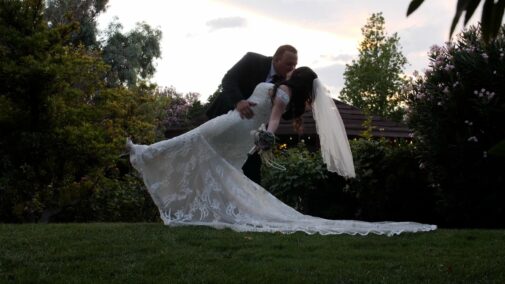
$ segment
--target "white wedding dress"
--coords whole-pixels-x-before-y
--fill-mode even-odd
[[[256,88],[249,100],[258,104],[253,108],[255,116],[251,119],[241,119],[237,111],[233,111],[215,118],[180,136],[150,145],[136,145],[129,142],[131,163],[139,171],[154,202],[159,209],[162,220],[167,225],[203,225],[218,228],[228,228],[239,231],[293,233],[299,231],[311,234],[356,234],[365,235],[370,233],[392,235],[404,232],[414,232],[435,230],[437,226],[408,222],[385,222],[375,223],[347,220],[330,220],[304,215],[283,203],[259,185],[248,179],[243,173],[241,168],[247,157],[247,153],[254,145],[250,132],[268,121],[272,106],[268,93],[273,85],[269,83],[261,83]]]

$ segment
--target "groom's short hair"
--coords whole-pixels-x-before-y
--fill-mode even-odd
[[[280,45],[274,54],[273,57],[275,59],[280,57],[287,51],[291,52],[295,54],[297,54],[297,49],[290,45],[282,45],[281,47]]]

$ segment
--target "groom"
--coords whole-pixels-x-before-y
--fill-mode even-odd
[[[289,72],[294,71],[298,60],[297,51],[292,45],[281,45],[271,58],[257,53],[249,52],[230,69],[225,75],[222,80],[222,91],[211,104],[206,113],[209,119],[226,113],[231,110],[236,109],[242,118],[251,119],[254,114],[253,108],[255,103],[247,101],[257,85],[262,82],[270,82],[275,83],[284,80]],[[246,176],[258,184],[261,184],[261,160],[258,153],[249,156],[242,169]]]

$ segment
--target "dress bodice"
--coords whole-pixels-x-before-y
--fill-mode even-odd
[[[272,102],[270,94],[270,90],[272,90],[274,85],[271,83],[259,83],[253,93],[247,100],[256,103],[252,108],[254,115],[250,120],[261,121],[261,123],[267,123],[271,112],[272,106]]]
[[[250,119],[242,119],[237,111],[233,110],[225,114],[215,118],[207,122],[196,129],[206,140],[212,147],[218,153],[231,164],[235,167],[240,170],[243,164],[247,158],[247,154],[254,145],[254,140],[250,131],[258,129],[263,124],[267,124],[272,110],[272,100],[269,94],[274,85],[271,83],[259,83],[253,93],[247,100],[256,104],[252,109],[254,116]]]
[[[250,98],[247,100],[252,101],[258,104],[261,103],[266,103],[260,107],[256,106],[255,108],[263,108],[263,107],[267,109],[272,106],[272,99],[270,93],[274,86],[272,83],[260,83],[256,88]],[[286,106],[289,102],[290,98],[288,94],[282,89],[278,88],[277,90],[276,97],[279,98]]]

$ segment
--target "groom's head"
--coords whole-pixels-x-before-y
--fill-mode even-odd
[[[276,73],[286,78],[287,74],[295,69],[298,59],[297,54],[297,50],[293,46],[289,45],[281,45],[276,51],[273,57],[272,62]]]

